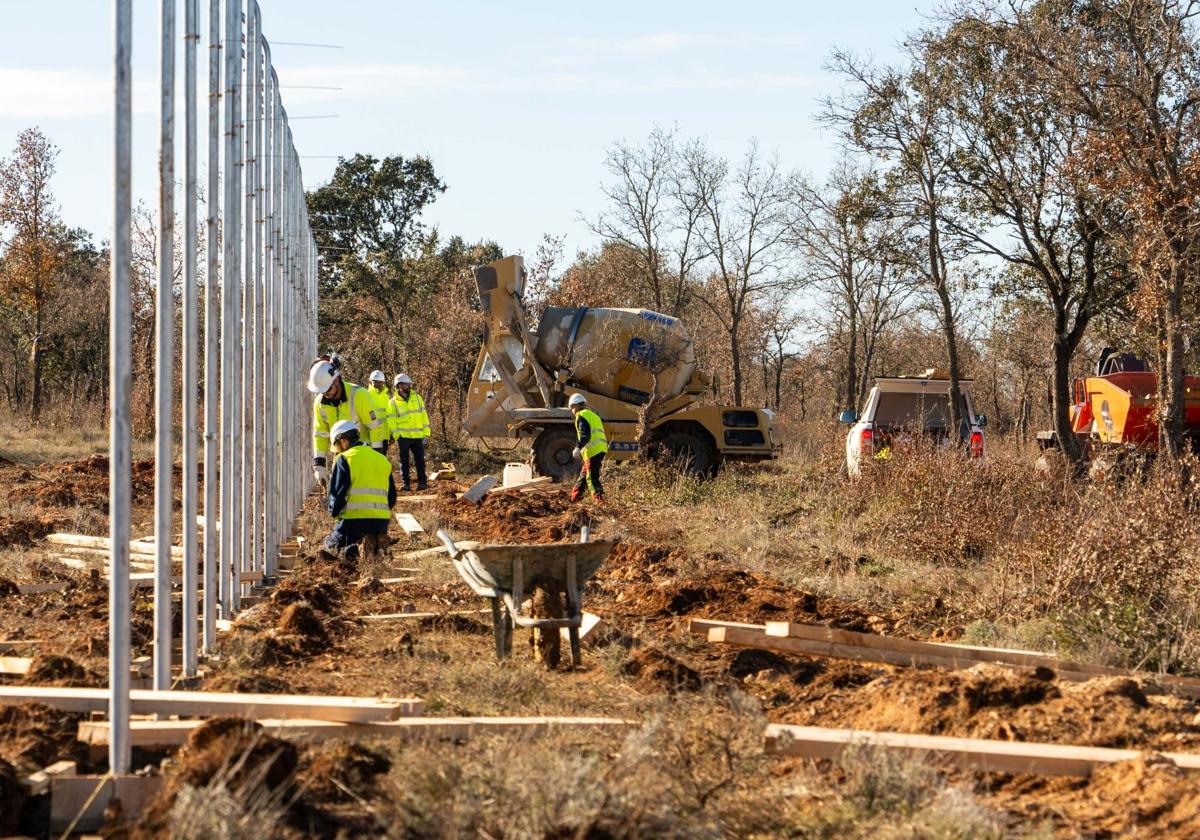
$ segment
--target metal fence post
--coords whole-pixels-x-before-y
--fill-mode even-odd
[[[207,652],[212,650],[215,640],[217,572],[218,552],[217,523],[218,519],[217,484],[219,466],[217,457],[219,385],[217,358],[219,339],[219,321],[216,283],[219,275],[220,151],[220,0],[209,0],[209,45],[208,128],[206,214],[205,332],[204,433],[204,516],[203,545],[204,567],[203,648]]]

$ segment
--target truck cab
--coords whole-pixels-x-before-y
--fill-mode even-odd
[[[941,446],[962,445],[970,458],[984,457],[986,416],[975,412],[970,395],[971,380],[960,380],[962,427],[956,435],[950,428],[950,380],[944,372],[932,369],[920,376],[878,377],[866,398],[861,412],[843,411],[839,420],[850,426],[845,445],[847,473],[852,476],[860,474],[863,463],[870,459],[885,460],[893,456],[895,446],[907,440],[928,439]]]

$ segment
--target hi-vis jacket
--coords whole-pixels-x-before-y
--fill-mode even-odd
[[[577,413],[576,428],[578,445],[585,460],[608,451],[608,447],[603,422],[597,413],[587,407]]]
[[[395,418],[394,434],[396,438],[422,439],[430,436],[430,424],[423,398],[410,388],[408,399],[404,399],[397,391],[392,398],[392,408]]]
[[[396,424],[395,410],[393,406],[389,389],[385,385],[382,389],[368,388],[368,392],[372,399],[377,417],[383,418],[387,432],[380,439],[387,440],[394,436]]]
[[[396,500],[396,492],[390,461],[382,454],[361,443],[350,447],[336,457],[330,477],[328,502],[330,514],[339,519],[365,519],[388,520]]]
[[[330,429],[338,420],[352,420],[357,423],[361,440],[378,448],[387,437],[385,418],[375,409],[373,400],[366,389],[348,382],[344,382],[344,396],[340,401],[334,402],[326,399],[321,395],[315,395],[313,405],[313,459],[325,459],[331,446]]]

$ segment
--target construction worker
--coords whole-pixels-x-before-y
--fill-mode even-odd
[[[313,409],[313,474],[324,489],[328,484],[327,456],[332,426],[341,420],[355,421],[375,448],[382,450],[387,428],[383,417],[377,415],[372,398],[367,390],[341,379],[340,360],[334,356],[318,359],[310,369],[307,389],[314,394]]]
[[[379,452],[361,441],[357,424],[352,420],[338,420],[331,429],[332,444],[336,453],[328,484],[327,506],[336,523],[323,544],[326,549],[353,557],[359,552],[358,546],[365,538],[386,535],[390,518],[397,497],[391,462]]]
[[[576,393],[569,398],[568,406],[575,418],[577,446],[573,452],[575,458],[582,458],[582,468],[580,474],[571,491],[571,501],[579,501],[586,490],[590,490],[597,502],[604,504],[604,493],[601,481],[601,471],[604,455],[609,450],[603,423],[599,415],[587,407],[586,397],[582,394]]]
[[[408,375],[402,373],[395,376],[392,409],[395,417],[394,434],[397,440],[403,486],[404,491],[410,491],[410,453],[415,461],[417,477],[417,490],[427,489],[424,443],[430,434],[430,425],[423,398],[412,389],[413,381]]]
[[[395,420],[389,390],[386,385],[386,376],[383,371],[378,369],[371,372],[369,392],[373,402],[377,417],[382,417],[386,426],[386,432],[383,438],[381,452],[386,455],[390,440],[394,432]]]

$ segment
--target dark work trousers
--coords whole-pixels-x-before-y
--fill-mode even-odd
[[[324,542],[324,547],[332,551],[340,551],[353,544],[357,544],[366,536],[372,534],[386,534],[388,529],[389,521],[384,519],[341,519],[336,522],[333,529]]]
[[[604,496],[604,492],[601,482],[601,470],[604,457],[603,452],[583,461],[582,469],[572,490],[571,496],[572,502],[580,499],[589,488],[593,495],[602,500]]]
[[[423,439],[417,438],[406,438],[402,437],[397,440],[403,490],[411,490],[409,456],[411,452],[416,468],[418,489],[425,489],[427,482],[425,457]]]

